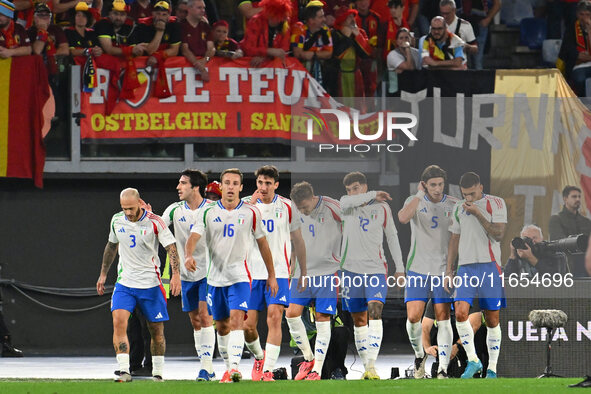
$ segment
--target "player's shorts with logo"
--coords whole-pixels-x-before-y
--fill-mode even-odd
[[[150,288],[144,289],[133,288],[127,287],[117,282],[112,295],[111,304],[111,311],[122,309],[133,313],[136,306],[139,306],[142,312],[148,321],[153,322],[168,321],[167,303],[164,289],[161,285]]]
[[[230,310],[241,310],[246,312],[249,308],[250,288],[250,282],[239,282],[229,286],[221,287],[208,286],[207,302],[209,314],[212,315],[214,320],[224,320],[230,316]]]
[[[185,312],[189,312],[198,309],[200,301],[207,302],[207,282],[206,277],[196,282],[188,281],[181,281],[181,289],[182,311]]]
[[[360,274],[347,271],[343,271],[342,282],[343,289],[342,294],[344,310],[355,313],[367,311],[369,301],[378,301],[385,303],[387,293],[386,274]]]
[[[276,304],[288,306],[290,301],[289,296],[289,279],[285,278],[277,278],[278,288],[279,288],[276,296],[272,296],[271,291],[266,289],[267,280],[253,280],[249,304],[249,309],[260,311],[272,304]]]
[[[458,285],[455,290],[454,301],[464,301],[472,305],[474,299],[478,298],[481,309],[486,310],[498,310],[506,307],[506,302],[503,284],[501,277],[501,269],[495,261],[487,263],[480,263],[468,264],[459,266],[456,276],[454,285]]]
[[[335,276],[334,274],[332,275],[322,275],[310,277],[306,280],[306,287],[301,293],[298,288],[299,278],[292,278],[290,285],[290,302],[294,304],[309,306],[313,301],[317,312],[328,314],[336,314],[337,298],[337,287],[332,288],[333,284],[332,280]]]
[[[413,271],[408,271],[406,275],[405,298],[405,302],[420,300],[426,302],[430,299],[432,299],[434,304],[443,303],[451,303],[453,300],[450,293],[445,291],[442,276],[420,274]]]

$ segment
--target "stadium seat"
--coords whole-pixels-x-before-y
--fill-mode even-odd
[[[541,49],[547,33],[546,20],[539,18],[526,18],[521,20],[520,25],[520,44],[527,46],[531,49]]]
[[[533,9],[531,1],[523,0],[504,0],[502,2],[500,14],[501,16],[501,21],[505,24],[510,27],[519,27],[521,21],[526,18],[533,18]]]
[[[552,67],[555,67],[556,62],[560,49],[563,40],[557,39],[547,39],[543,41],[542,48],[542,55],[544,63]]]

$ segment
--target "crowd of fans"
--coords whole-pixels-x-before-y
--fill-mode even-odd
[[[0,58],[33,54],[43,55],[58,106],[65,92],[59,92],[59,73],[71,60],[82,65],[105,54],[118,58],[129,65],[134,57],[147,56],[147,65],[159,70],[161,79],[165,80],[162,64],[170,56],[184,56],[195,68],[206,83],[209,79],[207,64],[213,56],[250,57],[250,67],[259,67],[268,59],[292,56],[298,59],[333,97],[374,97],[382,80],[396,86],[398,75],[404,71],[422,68],[464,70],[469,68],[482,69],[489,25],[501,8],[501,0],[463,0],[460,9],[454,0],[282,0],[242,1],[237,5],[225,0],[134,0],[51,0],[47,2],[36,0],[0,0]],[[578,93],[590,74],[591,55],[587,25],[591,25],[591,0],[580,0],[578,4],[565,0],[555,0],[546,8],[558,10],[556,15],[548,20],[549,32],[565,31],[560,63],[566,76],[571,78]],[[171,95],[165,82],[155,94],[160,97]],[[133,82],[124,80],[121,95],[125,98],[125,90],[134,88]],[[97,62],[99,67],[110,68],[107,61]],[[514,0],[524,2],[533,10],[531,0]]]
[[[169,56],[184,56],[200,73],[205,81],[209,79],[206,64],[214,56],[251,57],[250,65],[257,68],[268,58],[297,57],[333,97],[374,96],[379,83],[387,76],[386,70],[397,73],[420,68],[455,69],[482,68],[489,25],[501,8],[501,0],[464,0],[458,9],[455,0],[284,0],[241,1],[238,5],[226,0],[173,0],[172,4],[164,0],[113,0],[51,0],[47,2],[35,0],[0,0],[0,57],[5,58],[33,53],[43,55],[50,76],[55,76],[61,68],[60,56],[80,57],[90,55],[97,57],[104,53],[126,59],[138,56],[148,56],[148,66],[156,66]],[[559,11],[564,16],[566,32],[575,24],[576,4],[571,2],[556,0],[547,8],[563,6]],[[549,31],[562,30],[561,17],[557,15],[549,21]]]

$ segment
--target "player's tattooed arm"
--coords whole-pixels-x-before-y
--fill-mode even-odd
[[[176,245],[173,243],[165,247],[169,257],[171,267],[174,274],[178,274],[180,272],[179,268],[180,264],[180,259],[177,250]]]
[[[506,227],[506,223],[493,223],[487,220],[482,214],[478,213],[476,216],[479,222],[483,227],[489,236],[493,238],[496,241],[501,241],[504,235],[505,229]]]
[[[170,280],[170,291],[173,296],[179,295],[181,291],[180,268],[180,260],[175,242],[165,247],[168,254],[170,263],[172,270],[172,276]]]
[[[109,269],[113,262],[117,253],[118,248],[118,244],[108,241],[106,246],[104,250],[102,262],[100,275],[96,285],[97,292],[99,295],[103,295],[105,291],[105,284],[107,276]]]
[[[108,272],[114,260],[118,250],[118,244],[108,241],[106,245],[104,250],[101,268],[101,275],[107,275]]]

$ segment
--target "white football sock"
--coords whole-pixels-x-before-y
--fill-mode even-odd
[[[497,327],[487,327],[487,345],[489,358],[488,369],[496,373],[497,362],[499,357],[501,341],[502,335],[500,325],[495,326]]]
[[[467,321],[462,322],[456,321],[456,326],[459,336],[460,341],[466,352],[469,361],[479,361],[475,351],[474,338],[474,333],[471,325],[468,319]]]
[[[164,356],[152,356],[152,375],[155,376],[163,376],[164,358]]]
[[[315,361],[312,371],[317,372],[319,376],[322,374],[322,369],[329,345],[331,336],[331,321],[318,322],[317,320],[316,324],[317,332],[314,357]]]
[[[412,323],[407,319],[406,323],[406,327],[410,343],[414,351],[416,358],[423,358],[425,354],[422,343],[422,329],[421,322]]]
[[[438,333],[437,331],[437,341],[439,357],[439,365],[438,372],[441,371],[447,372],[447,367],[448,369],[450,359],[451,349],[453,338],[453,331],[450,319],[446,320],[440,321],[437,322]]]
[[[264,358],[264,353],[262,348],[260,344],[260,339],[258,336],[255,341],[246,343],[247,348],[252,352],[255,357],[255,359],[260,360]]]
[[[220,355],[224,361],[225,362],[226,370],[230,371],[229,370],[230,368],[228,356],[228,343],[230,334],[223,336],[218,333],[217,336],[218,344],[218,348]]]
[[[195,347],[198,357],[201,357],[201,333],[202,333],[201,329],[199,330],[194,330],[194,341]]]
[[[275,365],[280,353],[280,346],[275,345],[266,343],[265,354],[265,361],[263,367],[263,372],[271,371],[272,372],[275,367]]]
[[[305,326],[300,316],[292,318],[286,318],[289,327],[290,333],[295,342],[298,347],[302,352],[305,360],[310,361],[314,359],[314,353],[312,352],[310,343],[307,334]]]
[[[119,365],[119,371],[124,372],[130,373],[130,357],[128,353],[121,353],[116,355],[116,358]]]
[[[228,350],[229,370],[235,369],[238,370],[243,351],[244,345],[244,330],[234,330],[229,333]]]
[[[363,363],[364,367],[367,365],[367,354],[368,350],[367,346],[368,338],[368,326],[362,326],[360,327],[354,326],[354,332],[355,344],[359,355]]]
[[[377,320],[369,320],[368,337],[368,354],[367,352],[368,366],[369,368],[373,368],[378,356],[380,350],[383,334],[383,324],[381,319]]]
[[[207,370],[208,373],[213,373],[213,367],[212,360],[214,351],[215,343],[215,331],[213,325],[208,327],[204,327],[200,330],[201,332],[201,347],[200,356],[201,368]]]

